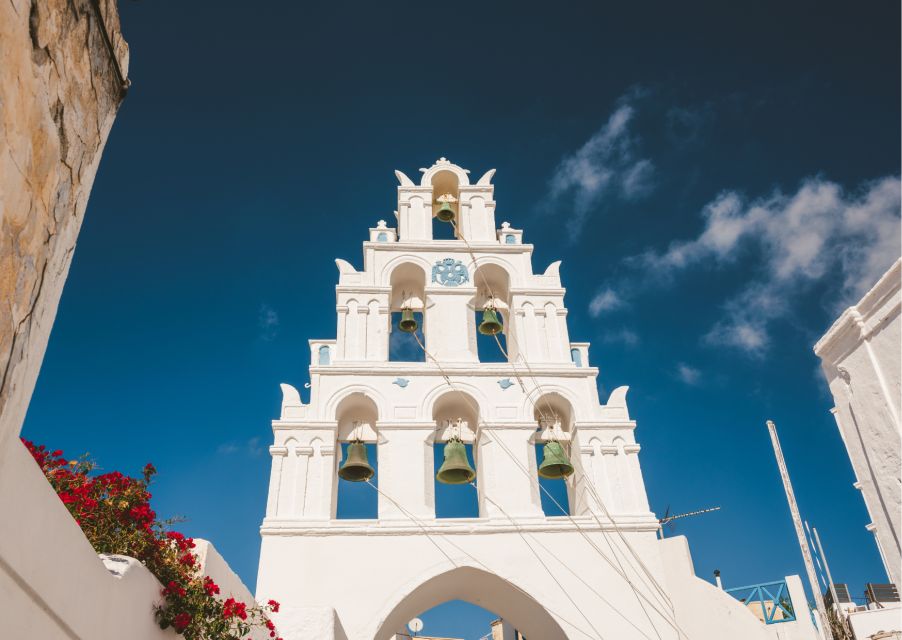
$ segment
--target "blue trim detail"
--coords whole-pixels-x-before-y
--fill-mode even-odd
[[[748,607],[753,603],[758,603],[766,625],[790,622],[796,620],[795,608],[791,600],[785,580],[727,589],[725,591]]]
[[[445,286],[455,287],[469,282],[469,276],[467,268],[460,260],[456,260],[452,258],[445,258],[440,260],[436,261],[432,269],[432,277],[431,281]]]

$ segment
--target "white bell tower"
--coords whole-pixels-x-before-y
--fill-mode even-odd
[[[389,640],[414,616],[449,599],[464,599],[494,611],[530,640],[577,638],[767,638],[762,626],[733,599],[693,576],[684,539],[657,540],[658,521],[649,509],[624,386],[614,390],[605,404],[600,404],[588,343],[570,341],[558,260],[537,274],[522,231],[496,221],[492,169],[471,185],[469,172],[443,158],[423,172],[418,185],[398,170],[397,230],[380,220],[365,243],[362,270],[338,258],[337,339],[310,340],[310,398],[305,405],[296,389],[284,383],[281,417],[273,422],[272,470],[262,536],[257,598],[280,600],[279,631],[288,640]],[[477,473],[473,486],[462,485],[456,490],[478,492],[478,518],[436,518],[434,446],[455,437],[470,445]],[[341,445],[349,440],[375,444],[378,473],[371,481],[378,498],[377,520],[336,519]],[[536,444],[559,441],[575,470],[566,480],[570,515],[545,516],[542,507]],[[393,312],[413,311],[422,330],[425,361],[402,361],[390,355]],[[478,316],[489,305],[501,318],[507,362],[480,362],[477,346]],[[451,207],[455,240],[433,240],[434,216]]]

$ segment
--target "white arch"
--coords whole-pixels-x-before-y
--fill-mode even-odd
[[[473,274],[473,285],[478,287],[479,283],[476,279],[476,270],[480,267],[490,264],[497,266],[505,270],[508,275],[509,281],[509,286],[511,289],[525,286],[519,281],[520,276],[519,269],[513,265],[510,261],[505,258],[497,256],[487,256],[479,255],[475,261],[471,259],[467,264],[469,269]]]
[[[428,421],[432,420],[434,408],[437,401],[446,394],[452,394],[459,397],[457,389],[464,392],[474,400],[477,406],[476,409],[477,417],[485,420],[488,416],[488,409],[492,406],[478,387],[468,383],[455,380],[453,389],[443,381],[438,383],[425,394],[419,408],[422,419]]]
[[[413,617],[444,602],[459,599],[488,608],[512,624],[528,638],[535,638],[543,640],[567,640],[567,636],[557,621],[540,603],[537,598],[510,579],[489,571],[468,559],[462,561],[455,558],[453,563],[446,561],[432,567],[424,574],[411,581],[392,595],[364,637],[371,637],[375,640],[388,640]]]
[[[583,412],[579,404],[578,399],[571,390],[565,387],[558,385],[542,383],[540,386],[534,386],[529,392],[524,395],[524,399],[522,405],[522,414],[531,420],[536,407],[536,403],[542,396],[554,393],[558,394],[569,402],[571,407],[571,419],[574,424],[586,418],[582,414]]]
[[[391,287],[391,276],[395,269],[405,264],[410,263],[422,268],[425,275],[425,284],[428,286],[432,265],[425,259],[421,256],[410,254],[402,254],[391,259],[383,266],[382,271],[379,277],[379,286]]]
[[[432,186],[434,176],[439,173],[446,171],[452,173],[457,177],[459,186],[466,186],[470,185],[469,176],[467,171],[458,165],[451,163],[442,158],[424,172],[421,178],[420,186]]]
[[[332,420],[337,419],[336,413],[338,407],[343,400],[356,393],[360,393],[370,399],[376,405],[377,413],[377,419],[381,420],[385,416],[387,415],[388,403],[384,396],[376,389],[372,386],[361,384],[352,384],[341,388],[334,393],[327,401],[325,407],[325,414],[322,418],[328,420]]]

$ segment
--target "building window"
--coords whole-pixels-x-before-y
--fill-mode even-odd
[[[576,348],[571,348],[570,352],[572,361],[576,364],[577,367],[583,367],[582,359],[582,355],[580,349]]]
[[[329,346],[324,345],[319,347],[318,354],[318,365],[329,365],[330,361],[331,351]]]
[[[505,244],[515,244],[516,242],[515,236],[510,234],[506,234],[508,235],[505,235]]]
[[[380,232],[377,236],[377,241],[380,242],[387,242],[388,240],[387,234],[384,232]]]

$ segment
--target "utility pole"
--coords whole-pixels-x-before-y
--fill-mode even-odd
[[[772,421],[768,420],[767,424],[786,495],[809,581],[815,600],[822,636],[827,640],[834,640],[825,605],[818,581],[811,555],[811,551],[806,538],[794,493],[775,425]]]
[[[827,578],[831,595],[833,600],[834,606],[839,614],[840,609],[840,604],[837,595],[832,577],[826,557],[816,528],[812,527],[813,536],[821,559],[823,563]]]

